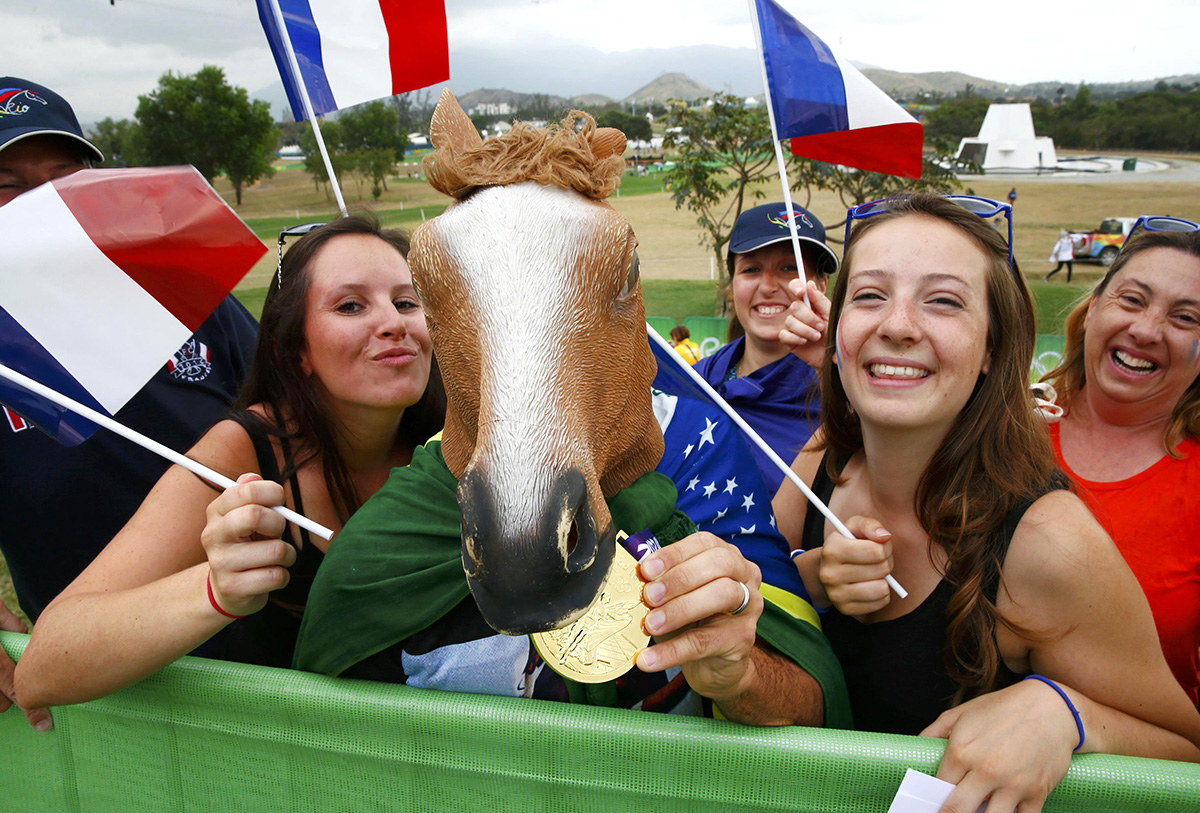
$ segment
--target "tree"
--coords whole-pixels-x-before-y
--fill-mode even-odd
[[[223,70],[215,66],[206,66],[193,75],[177,75],[169,71],[160,78],[158,89],[140,97],[135,115],[139,126],[135,145],[149,165],[191,163],[210,183],[219,173],[226,173],[234,187],[237,205],[241,203],[243,186],[273,174],[270,157],[276,146],[276,134],[268,103],[250,100],[245,89],[227,85]]]
[[[299,143],[304,154],[303,166],[308,174],[313,177],[315,188],[325,184],[326,199],[330,199],[328,172],[311,127],[306,124],[300,135]],[[329,154],[339,186],[345,172],[353,168],[347,154],[342,148],[342,131],[340,121],[326,121],[321,124],[321,134]]]
[[[651,137],[651,128],[650,123],[644,116],[632,115],[616,109],[612,109],[603,112],[596,116],[597,125],[604,127],[610,127],[620,130],[630,141],[649,141]]]
[[[978,96],[970,95],[942,102],[925,117],[924,124],[926,136],[931,137],[943,136],[958,139],[965,137],[973,137],[977,135],[990,105],[990,100]]]
[[[813,189],[835,191],[846,210],[859,203],[893,197],[904,192],[925,191],[945,194],[961,188],[956,172],[960,170],[978,171],[978,167],[965,165],[955,157],[956,147],[949,139],[937,138],[931,140],[931,154],[923,157],[922,177],[917,180],[815,161],[794,156],[789,159],[788,177],[794,191],[810,196]],[[839,221],[825,223],[828,242],[841,242],[840,229],[846,224],[844,218]]]
[[[125,119],[115,121],[110,117],[95,124],[88,132],[88,139],[104,153],[107,159],[98,166],[107,167],[121,167],[142,164],[136,145],[138,124],[135,120]]]
[[[555,102],[548,94],[531,94],[519,103],[519,110],[522,120],[529,121],[540,120],[553,122],[562,119],[568,111],[562,104]]]
[[[723,251],[733,223],[744,208],[747,196],[763,197],[764,193],[757,188],[776,176],[773,170],[775,160],[770,141],[770,128],[765,107],[745,107],[742,97],[718,93],[706,105],[696,106],[677,100],[669,100],[664,148],[677,150],[673,166],[664,174],[677,209],[685,207],[696,214],[701,231],[701,244],[712,250],[719,266],[723,266]]]
[[[341,148],[352,156],[351,163],[362,176],[372,181],[372,194],[377,200],[386,188],[386,177],[392,172],[395,162],[402,158],[407,144],[407,135],[399,130],[400,118],[396,108],[379,100],[368,103],[345,111],[338,117],[341,128]]]
[[[724,267],[723,254],[733,223],[746,206],[747,197],[762,198],[769,193],[778,196],[778,188],[767,185],[779,181],[766,107],[747,107],[739,96],[722,94],[696,106],[673,100],[667,112],[667,132],[663,147],[676,149],[675,165],[665,173],[677,209],[685,206],[695,213],[702,233],[701,244],[712,249],[720,267]],[[818,189],[836,191],[846,208],[861,202],[917,190],[944,192],[959,188],[950,141],[935,139],[933,154],[925,158],[922,179],[912,180],[792,157],[788,173],[795,200],[803,205],[811,199],[811,192]],[[845,219],[836,224],[826,224],[832,236]]]
[[[393,96],[387,101],[396,112],[398,117],[398,132],[407,138],[407,133],[418,132],[427,132],[428,125],[434,106],[429,89],[425,88]]]

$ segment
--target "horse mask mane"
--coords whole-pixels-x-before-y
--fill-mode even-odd
[[[416,229],[408,262],[422,298],[448,397],[442,449],[449,470],[459,479],[457,497],[463,520],[463,563],[470,588],[484,618],[498,631],[517,634],[561,627],[581,615],[600,593],[614,554],[615,533],[605,500],[656,466],[663,452],[663,437],[652,412],[649,391],[656,367],[648,345],[632,228],[604,199],[616,189],[623,171],[624,135],[574,110],[561,124],[543,130],[519,123],[505,136],[483,141],[450,92],[444,91],[433,114],[430,137],[436,151],[424,161],[431,186],[456,199],[445,212]]]

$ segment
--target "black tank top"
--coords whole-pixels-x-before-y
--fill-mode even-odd
[[[822,615],[822,628],[842,666],[848,690],[856,730],[916,735],[950,707],[958,686],[946,672],[942,655],[947,625],[947,607],[955,588],[943,578],[927,598],[917,607],[901,617],[867,624],[833,610]],[[806,514],[801,540],[804,550],[823,546],[825,517],[811,507]],[[997,532],[1003,534],[999,557],[1002,565],[1016,527],[1032,500],[1014,506]],[[824,458],[811,487],[815,495],[827,504],[835,485],[827,473]],[[1000,660],[994,689],[1001,689],[1020,680],[1022,676],[1008,669]],[[983,593],[995,603],[999,582],[998,571],[985,578]]]
[[[221,635],[222,645],[217,656],[226,660],[290,668],[301,617],[316,573],[325,554],[312,543],[306,530],[301,527],[299,545],[295,540],[290,522],[280,538],[297,548],[297,559],[289,570],[290,580],[284,588],[271,593],[263,610],[231,623]],[[257,417],[250,412],[233,412],[229,417],[244,428],[252,441],[261,475],[264,479],[281,482],[282,478],[270,437],[264,430]],[[304,511],[297,475],[293,472],[288,479],[296,511],[302,515]],[[293,467],[294,461],[288,438],[279,438],[285,470]]]

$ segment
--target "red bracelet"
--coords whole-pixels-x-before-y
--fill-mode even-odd
[[[231,619],[239,619],[247,617],[232,614],[221,608],[215,598],[211,584],[211,570],[210,573],[206,578],[207,593],[211,606],[220,614]]]

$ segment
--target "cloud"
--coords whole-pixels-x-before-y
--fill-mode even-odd
[[[223,67],[231,83],[255,89],[277,79],[252,0],[204,0],[204,4],[182,0],[116,0],[116,6],[102,0],[35,0],[29,7],[0,9],[0,30],[7,31],[3,71],[50,86],[70,100],[82,122],[132,116],[139,95],[155,89],[159,76],[168,71],[191,73],[208,63]]]
[[[957,71],[990,80],[1019,84],[1036,81],[1098,82],[1152,79],[1197,71],[1192,34],[1200,21],[1200,5],[1193,0],[1155,0],[1154,13],[1107,13],[1091,0],[1011,0],[1004,4],[979,7],[980,16],[968,21],[940,0],[857,0],[853,3],[815,5],[795,0],[776,0],[847,59],[902,72]],[[165,71],[192,73],[208,63],[223,68],[230,83],[254,92],[279,81],[252,0],[88,0],[10,0],[0,3],[0,30],[6,32],[2,72],[46,84],[69,98],[84,122],[132,116],[138,95],[151,91]],[[469,52],[495,55],[483,86],[572,95],[592,92],[610,84],[609,94],[625,94],[658,76],[651,68],[636,79],[639,51],[712,44],[738,49],[754,47],[745,0],[606,0],[602,4],[575,0],[446,0],[452,65]],[[594,52],[627,54],[630,77],[614,84],[594,72]],[[527,57],[548,54],[538,87],[528,78]],[[693,77],[720,90],[723,82]]]

